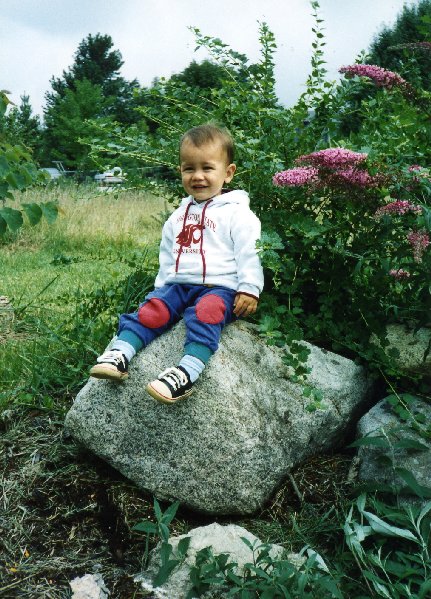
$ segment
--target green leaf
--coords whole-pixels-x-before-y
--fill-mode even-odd
[[[4,156],[0,156],[0,177],[3,178],[10,172],[11,168],[8,162]]]
[[[370,446],[379,447],[387,449],[390,448],[390,443],[383,437],[373,436],[369,436],[363,437],[356,440],[347,447],[355,447]]]
[[[166,524],[168,524],[172,521],[175,516],[181,502],[177,501],[176,501],[167,508],[162,517],[162,521]]]
[[[186,555],[190,545],[191,538],[188,536],[186,536],[179,541],[177,549],[178,549],[178,553],[183,557]]]
[[[58,215],[58,207],[56,203],[54,202],[48,202],[40,204],[40,207],[45,218],[49,224],[53,224],[56,220]]]
[[[9,229],[13,232],[17,231],[23,224],[22,214],[20,211],[13,209],[9,207],[5,207],[0,210],[0,215],[6,222]]]
[[[42,217],[42,210],[38,204],[34,203],[30,203],[28,204],[26,203],[22,205],[25,213],[28,218],[31,225],[34,226],[39,222]]]
[[[141,532],[143,532],[151,534],[156,534],[158,530],[156,525],[153,523],[149,521],[144,521],[135,525],[132,529]]]
[[[377,516],[367,511],[363,511],[362,513],[368,520],[370,525],[374,532],[382,535],[389,536],[400,537],[414,542],[419,543],[418,539],[408,530],[399,528],[391,525],[387,523],[381,519]]]
[[[414,475],[410,471],[405,468],[401,467],[396,467],[395,470],[396,472],[414,493],[423,499],[424,498],[431,498],[431,489],[428,488],[419,484],[416,479]]]
[[[411,438],[406,438],[398,441],[394,443],[394,449],[404,448],[405,449],[410,449],[420,451],[430,451],[429,447],[423,443]]]
[[[2,235],[6,232],[7,226],[7,224],[5,220],[0,216],[0,235]]]

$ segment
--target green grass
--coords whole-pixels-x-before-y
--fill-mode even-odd
[[[33,228],[27,224],[15,234],[8,234],[0,241],[1,263],[1,281],[0,294],[9,297],[15,310],[13,324],[9,331],[0,331],[0,410],[18,403],[42,408],[63,409],[70,397],[86,379],[89,365],[115,332],[118,313],[136,304],[152,284],[161,227],[161,213],[167,210],[166,202],[147,193],[130,191],[116,194],[97,193],[93,186],[67,186],[29,191],[16,198],[16,206],[21,202],[58,201],[59,217],[53,225],[43,222]]]

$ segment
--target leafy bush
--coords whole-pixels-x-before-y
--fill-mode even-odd
[[[23,146],[10,144],[0,137],[0,237],[7,231],[16,232],[23,224],[23,214],[26,215],[31,225],[37,224],[43,215],[48,222],[53,222],[57,215],[57,207],[52,201],[39,204],[33,203],[22,204],[22,210],[5,205],[7,200],[14,200],[13,191],[20,191],[25,189],[43,178],[32,161],[30,153]],[[0,122],[4,117],[9,101],[4,91],[0,91]]]
[[[324,40],[317,2],[311,2],[315,21],[312,63],[306,89],[293,108],[286,109],[278,103],[275,91],[273,56],[276,48],[274,37],[265,24],[260,24],[261,59],[255,65],[216,38],[207,37],[194,28],[198,47],[205,47],[217,64],[225,69],[226,76],[220,88],[201,91],[174,80],[160,81],[150,90],[151,100],[142,112],[159,124],[154,136],[128,131],[112,131],[109,147],[95,143],[92,151],[117,152],[118,158],[132,156],[145,162],[162,163],[173,169],[177,161],[178,139],[187,128],[208,120],[222,123],[232,131],[236,144],[238,168],[234,184],[250,192],[253,208],[261,218],[264,231],[261,242],[262,260],[267,272],[266,291],[261,302],[261,332],[272,342],[281,344],[303,338],[352,357],[360,356],[392,376],[396,373],[384,351],[384,327],[390,321],[407,321],[418,326],[427,323],[431,305],[427,273],[430,267],[429,235],[431,230],[429,206],[431,194],[430,163],[431,103],[429,93],[413,87],[397,74],[372,65],[359,64],[342,67],[346,78],[338,85],[327,81],[323,53]],[[368,341],[373,332],[383,341],[380,348],[371,348]],[[358,103],[354,100],[358,91],[372,88],[374,92]],[[345,122],[356,121],[359,126],[345,137]],[[181,197],[179,182],[171,184],[171,192]],[[348,155],[360,157],[349,162]]]

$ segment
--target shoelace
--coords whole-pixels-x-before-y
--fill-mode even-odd
[[[97,363],[103,362],[107,362],[112,364],[116,366],[121,363],[125,369],[125,362],[123,354],[119,351],[118,350],[114,350],[112,351],[108,351],[98,358],[97,359]]]
[[[164,380],[170,384],[176,392],[181,386],[188,384],[187,376],[182,371],[177,368],[171,367],[162,372],[159,376],[159,380]]]

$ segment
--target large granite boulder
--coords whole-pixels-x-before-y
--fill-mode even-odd
[[[382,400],[360,419],[357,429],[358,438],[367,437],[380,437],[383,446],[364,445],[358,449],[358,478],[360,482],[384,484],[396,488],[406,486],[406,482],[399,475],[398,468],[407,470],[413,474],[420,485],[431,488],[431,442],[425,439],[416,432],[412,426],[402,422],[386,400]],[[421,414],[420,421],[431,422],[431,405],[418,399],[410,402],[409,409],[413,417]]]
[[[184,326],[182,322],[152,343],[133,360],[128,380],[120,384],[91,378],[78,395],[66,418],[65,428],[73,437],[141,487],[161,500],[179,500],[188,507],[204,512],[219,514],[252,514],[265,503],[294,466],[312,455],[328,451],[341,443],[349,429],[369,406],[370,384],[363,369],[348,359],[309,345],[308,365],[312,368],[307,384],[323,392],[323,409],[310,410],[310,403],[301,384],[292,382],[289,369],[282,361],[283,350],[266,345],[253,325],[239,321],[224,330],[219,348],[198,382],[191,398],[171,406],[156,402],[145,391],[146,382],[156,377],[162,369],[177,363],[182,353]]]

